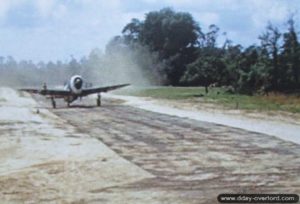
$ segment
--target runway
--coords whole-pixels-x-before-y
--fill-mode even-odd
[[[144,110],[126,105],[122,101],[104,98],[102,107],[96,107],[94,99],[88,98],[75,107],[67,108],[62,103],[58,103],[58,109],[51,109],[49,102],[40,97],[34,97],[36,102],[29,107],[25,103],[23,108],[29,108],[33,112],[39,108],[40,113],[38,117],[42,117],[40,124],[52,121],[63,134],[57,137],[54,132],[53,137],[75,139],[72,144],[76,144],[73,152],[83,159],[72,163],[72,168],[64,167],[56,174],[50,176],[58,182],[60,178],[64,188],[70,187],[73,191],[66,191],[67,199],[61,193],[62,189],[54,182],[41,181],[39,185],[49,187],[54,191],[40,191],[35,194],[37,201],[43,201],[44,197],[54,202],[101,203],[218,203],[217,196],[221,193],[298,193],[300,189],[300,145],[271,136],[216,124],[161,114]],[[2,188],[0,200],[12,200],[19,202],[29,199],[30,195],[25,196],[21,191],[31,192],[19,186],[18,182],[12,182],[11,188],[15,187],[21,194],[6,194]],[[3,173],[0,179],[0,186],[9,185],[7,180],[16,177],[16,171],[24,172],[28,166],[19,166],[13,169],[14,173],[6,171],[2,164]],[[73,155],[66,155],[65,158],[55,159],[56,153],[59,158],[60,151],[65,152],[63,144],[50,157],[40,158],[37,163],[30,166],[57,161],[66,161]],[[81,169],[79,178],[73,175],[70,181],[69,174],[77,168]],[[38,174],[42,177],[37,167],[31,174],[31,178]],[[34,140],[42,136],[38,133],[30,137]],[[86,188],[74,188],[77,182]],[[19,177],[26,183],[30,182],[27,177]],[[55,169],[58,165],[49,167],[48,171]],[[80,145],[89,140],[90,145]],[[31,98],[28,94],[24,98]],[[102,166],[106,162],[111,164]]]

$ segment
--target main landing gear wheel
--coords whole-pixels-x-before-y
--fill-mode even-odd
[[[71,101],[70,97],[67,97],[65,101],[66,101],[68,109],[70,107]]]
[[[99,94],[101,93],[97,94],[97,106],[100,107],[101,105],[101,94]]]
[[[54,97],[51,97],[52,106],[55,110],[56,106],[56,103],[54,99]]]

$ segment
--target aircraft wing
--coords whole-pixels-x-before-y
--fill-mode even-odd
[[[80,95],[85,96],[86,96],[91,94],[103,92],[106,92],[121,88],[127,86],[131,85],[129,84],[120,84],[122,85],[117,85],[104,87],[100,87],[92,88],[84,89],[82,90],[82,94]]]
[[[36,94],[52,96],[57,97],[61,97],[68,96],[70,95],[70,91],[66,90],[62,90],[56,89],[58,90],[52,89],[19,89],[19,91],[23,91]]]

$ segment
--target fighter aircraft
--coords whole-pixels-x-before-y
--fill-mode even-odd
[[[56,104],[55,99],[58,98],[64,99],[68,106],[69,107],[72,102],[79,98],[81,98],[87,96],[91,94],[97,94],[97,106],[101,106],[101,92],[106,92],[124,87],[129,85],[131,84],[123,84],[111,86],[102,87],[88,88],[83,88],[83,78],[78,75],[74,75],[76,76],[72,76],[68,83],[65,85],[64,89],[48,89],[45,83],[42,89],[20,89],[18,90],[28,92],[30,93],[43,95],[51,99],[53,108],[56,108]]]

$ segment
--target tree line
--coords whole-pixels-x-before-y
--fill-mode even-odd
[[[218,38],[220,35],[220,28],[215,25],[209,26],[208,32],[204,33],[197,22],[193,19],[192,15],[186,12],[176,12],[170,8],[166,8],[161,10],[147,13],[144,21],[136,19],[132,19],[124,28],[121,36],[116,36],[109,45],[117,47],[125,44],[133,49],[139,46],[147,47],[150,51],[156,55],[160,64],[150,68],[161,76],[165,85],[184,86],[230,86],[233,92],[251,94],[259,92],[266,93],[270,91],[277,91],[294,92],[300,90],[300,48],[297,31],[295,27],[295,21],[293,15],[287,21],[286,31],[282,32],[275,26],[269,23],[263,33],[258,37],[260,41],[260,45],[253,45],[244,48],[240,45],[233,44],[232,40],[226,39],[222,46],[218,45]]]
[[[265,30],[259,37],[260,44],[243,47],[227,38],[221,44],[219,38],[222,34],[218,25],[210,25],[207,32],[203,32],[199,25],[190,13],[184,12],[177,12],[169,8],[165,8],[158,11],[150,12],[145,15],[145,20],[133,19],[123,28],[121,35],[113,37],[107,45],[104,53],[96,49],[91,51],[89,55],[79,60],[73,58],[69,61],[45,62],[34,63],[29,60],[17,61],[12,57],[0,57],[0,85],[8,85],[37,86],[45,82],[55,85],[61,84],[68,78],[74,74],[80,74],[89,81],[97,83],[120,83],[157,84],[179,86],[205,86],[207,91],[209,86],[225,86],[233,92],[246,94],[265,93],[272,91],[296,92],[300,90],[300,45],[293,15],[286,21],[286,31],[281,31],[269,22]]]

